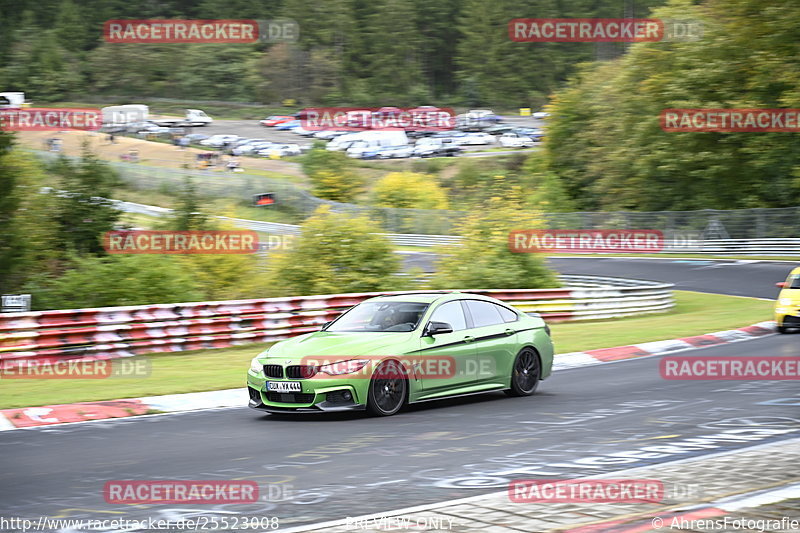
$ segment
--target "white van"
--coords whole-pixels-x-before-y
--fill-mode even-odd
[[[347,156],[359,159],[364,151],[368,151],[383,147],[407,145],[409,141],[405,131],[400,130],[396,131],[372,131],[360,133],[361,137],[354,139],[356,141],[346,150]],[[336,140],[346,137],[346,135],[337,138]]]
[[[0,92],[0,109],[17,109],[22,108],[25,101],[25,97],[23,92]]]

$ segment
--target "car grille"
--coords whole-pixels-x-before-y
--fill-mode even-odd
[[[283,378],[283,369],[281,365],[273,364],[268,364],[263,366],[264,373],[267,377],[274,378]]]
[[[288,403],[309,404],[313,402],[316,394],[310,393],[289,393],[267,392],[267,397],[270,402],[283,403]]]
[[[307,379],[313,377],[317,373],[317,369],[315,366],[307,365],[295,365],[291,366],[286,366],[286,377],[293,379]]]
[[[793,316],[789,315],[790,316],[785,316],[783,320],[783,326],[788,327],[800,327],[800,317]]]

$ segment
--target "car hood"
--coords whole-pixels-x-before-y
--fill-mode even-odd
[[[320,331],[299,336],[278,343],[269,349],[266,358],[281,358],[286,360],[298,361],[304,357],[315,356],[342,356],[343,360],[352,356],[375,355],[389,355],[404,351],[408,349],[407,343],[416,336],[417,332],[364,333]]]
[[[793,305],[800,305],[800,289],[784,289],[780,292],[779,299],[787,298],[791,300]]]

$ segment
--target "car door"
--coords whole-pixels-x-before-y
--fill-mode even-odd
[[[464,300],[470,333],[474,338],[473,342],[476,352],[476,383],[481,384],[495,383],[500,384],[504,383],[510,374],[512,364],[518,350],[517,341],[517,331],[514,327],[516,313],[505,307],[483,300]]]
[[[472,334],[467,328],[467,320],[461,301],[455,300],[442,303],[433,310],[428,321],[443,322],[448,324],[453,328],[453,332],[430,336],[426,335],[421,338],[420,360],[424,363],[426,359],[432,360],[437,366],[430,367],[435,371],[422,370],[421,387],[425,394],[449,391],[472,385],[477,377],[475,370],[475,351]],[[446,365],[450,365],[447,371],[441,371]]]

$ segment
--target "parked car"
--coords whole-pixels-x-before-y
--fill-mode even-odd
[[[349,157],[357,158],[361,157],[361,152],[373,149],[391,146],[398,146],[408,144],[408,138],[404,131],[391,130],[381,130],[377,131],[358,132],[351,135],[345,135],[335,138],[331,143],[337,145],[351,140],[356,141],[349,145],[346,152]]]
[[[209,136],[208,135],[200,134],[196,134],[192,133],[194,134],[189,134],[184,137],[190,141],[188,142],[198,142],[209,138]]]
[[[496,142],[496,138],[488,133],[480,132],[476,132],[474,133],[470,133],[464,136],[457,139],[457,143],[460,145],[485,145],[492,144]]]
[[[302,151],[298,145],[294,144],[275,144],[258,151],[258,155],[266,157],[272,157],[276,156],[280,157],[284,157],[300,155]]]
[[[148,131],[160,127],[149,121],[142,121],[140,122],[136,122],[130,123],[125,126],[126,131],[130,133],[140,133],[144,131]]]
[[[345,151],[351,147],[358,140],[348,140],[350,141],[338,142],[331,142],[326,145],[326,151]]]
[[[204,146],[218,147],[222,147],[226,144],[231,144],[235,142],[241,138],[237,135],[221,134],[217,134],[210,137],[204,140],[200,141],[200,144]]]
[[[534,145],[534,141],[529,137],[525,135],[514,132],[508,132],[499,137],[499,144],[504,147],[513,148],[518,148],[531,147]]]
[[[234,147],[231,151],[233,155],[247,155],[256,153],[262,150],[266,150],[275,144],[268,141],[261,141],[263,142],[250,143]]]
[[[293,128],[301,126],[301,120],[292,120],[290,121],[283,122],[275,126],[275,130],[282,131],[289,130]]]
[[[310,137],[315,135],[319,131],[315,130],[307,130],[298,125],[289,129],[292,133],[306,137]]]
[[[383,151],[385,147],[377,146],[372,146],[362,150],[359,150],[358,155],[346,154],[352,157],[358,157],[359,159],[366,160],[380,159]]]
[[[318,131],[313,133],[313,137],[323,140],[330,140],[338,136],[339,136],[344,134],[348,132],[340,131],[327,130]]]
[[[483,132],[492,135],[501,135],[508,132],[515,130],[514,126],[507,125],[498,125],[492,126],[483,130]]]
[[[529,133],[528,132],[529,137],[535,142],[537,142],[541,141],[544,136],[544,131],[542,130],[535,130]]]
[[[170,133],[170,128],[162,126],[158,126],[153,123],[138,131],[138,135],[142,137],[146,137],[156,135],[166,135]]]
[[[385,147],[380,150],[378,157],[381,159],[404,158],[408,158],[414,156],[414,146],[406,145],[396,146]]]
[[[288,122],[295,121],[295,117],[291,116],[270,116],[265,119],[260,121],[260,125],[267,127],[272,127]]]
[[[268,139],[252,138],[240,138],[231,145],[235,148],[248,144],[252,144],[262,142],[268,142]]]
[[[496,115],[493,111],[486,109],[481,109],[477,110],[471,110],[467,113],[456,116],[455,124],[457,128],[466,131],[479,131],[497,124],[502,121],[502,117]]]
[[[462,150],[458,145],[451,141],[447,141],[440,139],[425,139],[427,142],[417,144],[414,149],[414,156],[419,157],[440,157],[444,156],[451,157],[458,155]]]
[[[436,131],[428,130],[411,130],[406,132],[407,137],[413,139],[418,139],[432,136],[436,134]]]
[[[532,116],[536,119],[543,119],[547,118],[551,116],[548,112],[541,111],[539,112],[534,112]]]

